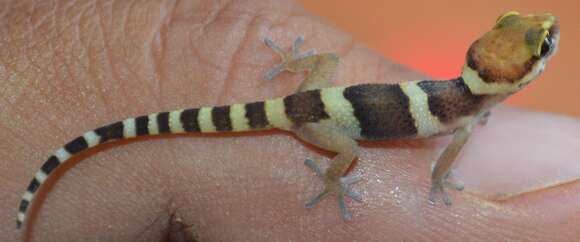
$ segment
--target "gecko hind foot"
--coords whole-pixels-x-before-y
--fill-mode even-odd
[[[354,175],[350,176],[345,176],[341,177],[335,181],[326,181],[325,189],[322,192],[306,203],[305,208],[312,208],[323,199],[332,193],[336,193],[342,218],[346,220],[351,220],[352,216],[346,207],[345,196],[347,196],[354,200],[358,202],[362,202],[362,197],[359,193],[352,191],[350,185],[362,180],[362,177],[359,175]],[[305,165],[312,169],[319,177],[324,178],[326,174],[322,170],[314,161],[310,159],[306,159]]]
[[[282,62],[265,74],[264,79],[268,80],[272,80],[276,76],[282,72],[288,69],[288,63],[305,58],[314,55],[316,51],[313,48],[303,53],[299,53],[299,49],[304,41],[304,36],[298,36],[295,40],[291,49],[286,51],[279,46],[267,36],[264,40],[265,44],[275,52],[282,58]]]

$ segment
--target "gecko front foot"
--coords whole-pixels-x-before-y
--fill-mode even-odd
[[[441,178],[433,180],[430,193],[429,200],[431,204],[435,204],[436,198],[439,193],[442,195],[442,198],[445,205],[449,206],[452,204],[451,200],[449,196],[445,190],[445,187],[448,187],[458,191],[462,191],[464,188],[463,184],[459,183],[453,183],[448,181],[448,179],[452,172],[448,172],[446,175]]]
[[[307,159],[305,162],[305,165],[312,169],[317,175],[325,180],[325,187],[323,191],[315,197],[305,204],[305,208],[312,208],[324,198],[332,193],[336,193],[338,199],[341,216],[346,220],[352,220],[352,215],[349,213],[345,203],[345,195],[356,201],[360,202],[362,201],[362,197],[359,193],[352,191],[350,185],[355,183],[363,179],[358,175],[348,176],[344,176],[337,179],[327,179],[326,175],[318,165],[311,159]]]
[[[315,53],[315,49],[311,49],[303,53],[299,53],[299,49],[301,45],[304,41],[304,36],[300,36],[295,39],[291,50],[286,51],[284,50],[270,39],[267,36],[264,40],[265,44],[278,54],[282,59],[282,63],[278,65],[268,72],[263,78],[267,80],[272,80],[276,76],[285,70],[292,70],[292,64],[297,60],[299,60],[309,56],[311,56]]]

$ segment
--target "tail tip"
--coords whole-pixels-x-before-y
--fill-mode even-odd
[[[16,229],[19,230],[22,226],[22,222],[18,220],[16,222]]]

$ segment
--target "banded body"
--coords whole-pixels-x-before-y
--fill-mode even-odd
[[[73,156],[85,150],[107,142],[138,137],[162,134],[228,132],[236,132],[276,128],[287,130],[305,123],[332,122],[348,132],[354,139],[369,140],[416,137],[425,137],[450,132],[456,127],[462,124],[457,122],[462,118],[469,117],[477,110],[472,107],[482,106],[485,96],[472,95],[462,78],[449,81],[416,81],[397,84],[364,84],[345,87],[333,87],[300,92],[281,98],[244,104],[236,104],[224,106],[197,108],[156,113],[127,119],[107,125],[85,133],[64,145],[45,161],[30,183],[20,203],[18,217],[18,227],[24,221],[28,208],[36,193],[54,170]],[[470,102],[459,105],[464,99]]]
[[[23,224],[36,193],[55,169],[75,155],[85,150],[107,142],[141,136],[174,133],[236,132],[276,128],[291,131],[304,140],[316,146],[336,153],[329,167],[323,171],[313,160],[306,160],[305,164],[324,180],[325,189],[307,203],[305,207],[312,207],[329,194],[337,194],[342,217],[349,220],[351,216],[345,207],[345,195],[359,201],[361,196],[350,190],[349,186],[361,178],[344,176],[357,154],[358,146],[355,140],[372,140],[406,138],[420,138],[453,133],[453,139],[438,159],[432,174],[432,184],[430,200],[434,202],[435,195],[441,194],[446,205],[451,203],[443,188],[451,166],[470,134],[473,124],[481,121],[489,114],[489,109],[526,85],[543,71],[546,62],[555,52],[560,37],[556,18],[550,14],[522,16],[515,12],[508,12],[500,17],[493,28],[471,45],[461,76],[448,81],[410,81],[397,84],[364,84],[342,87],[331,87],[330,81],[338,64],[338,57],[330,53],[316,54],[310,53],[300,54],[297,49],[304,39],[298,38],[290,51],[285,51],[266,38],[266,44],[282,57],[283,62],[266,75],[266,79],[271,79],[282,71],[300,72],[308,71],[309,75],[303,80],[296,93],[285,97],[245,104],[197,108],[150,114],[113,123],[85,133],[66,144],[46,160],[30,183],[20,202],[17,223],[18,229]]]

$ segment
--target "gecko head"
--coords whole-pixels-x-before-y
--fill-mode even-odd
[[[480,94],[510,94],[518,91],[541,73],[550,57],[556,52],[559,40],[559,27],[557,18],[551,14],[533,15],[524,16],[512,11],[499,16],[493,28],[472,44],[467,54],[466,63],[463,69],[462,76],[473,93]]]

